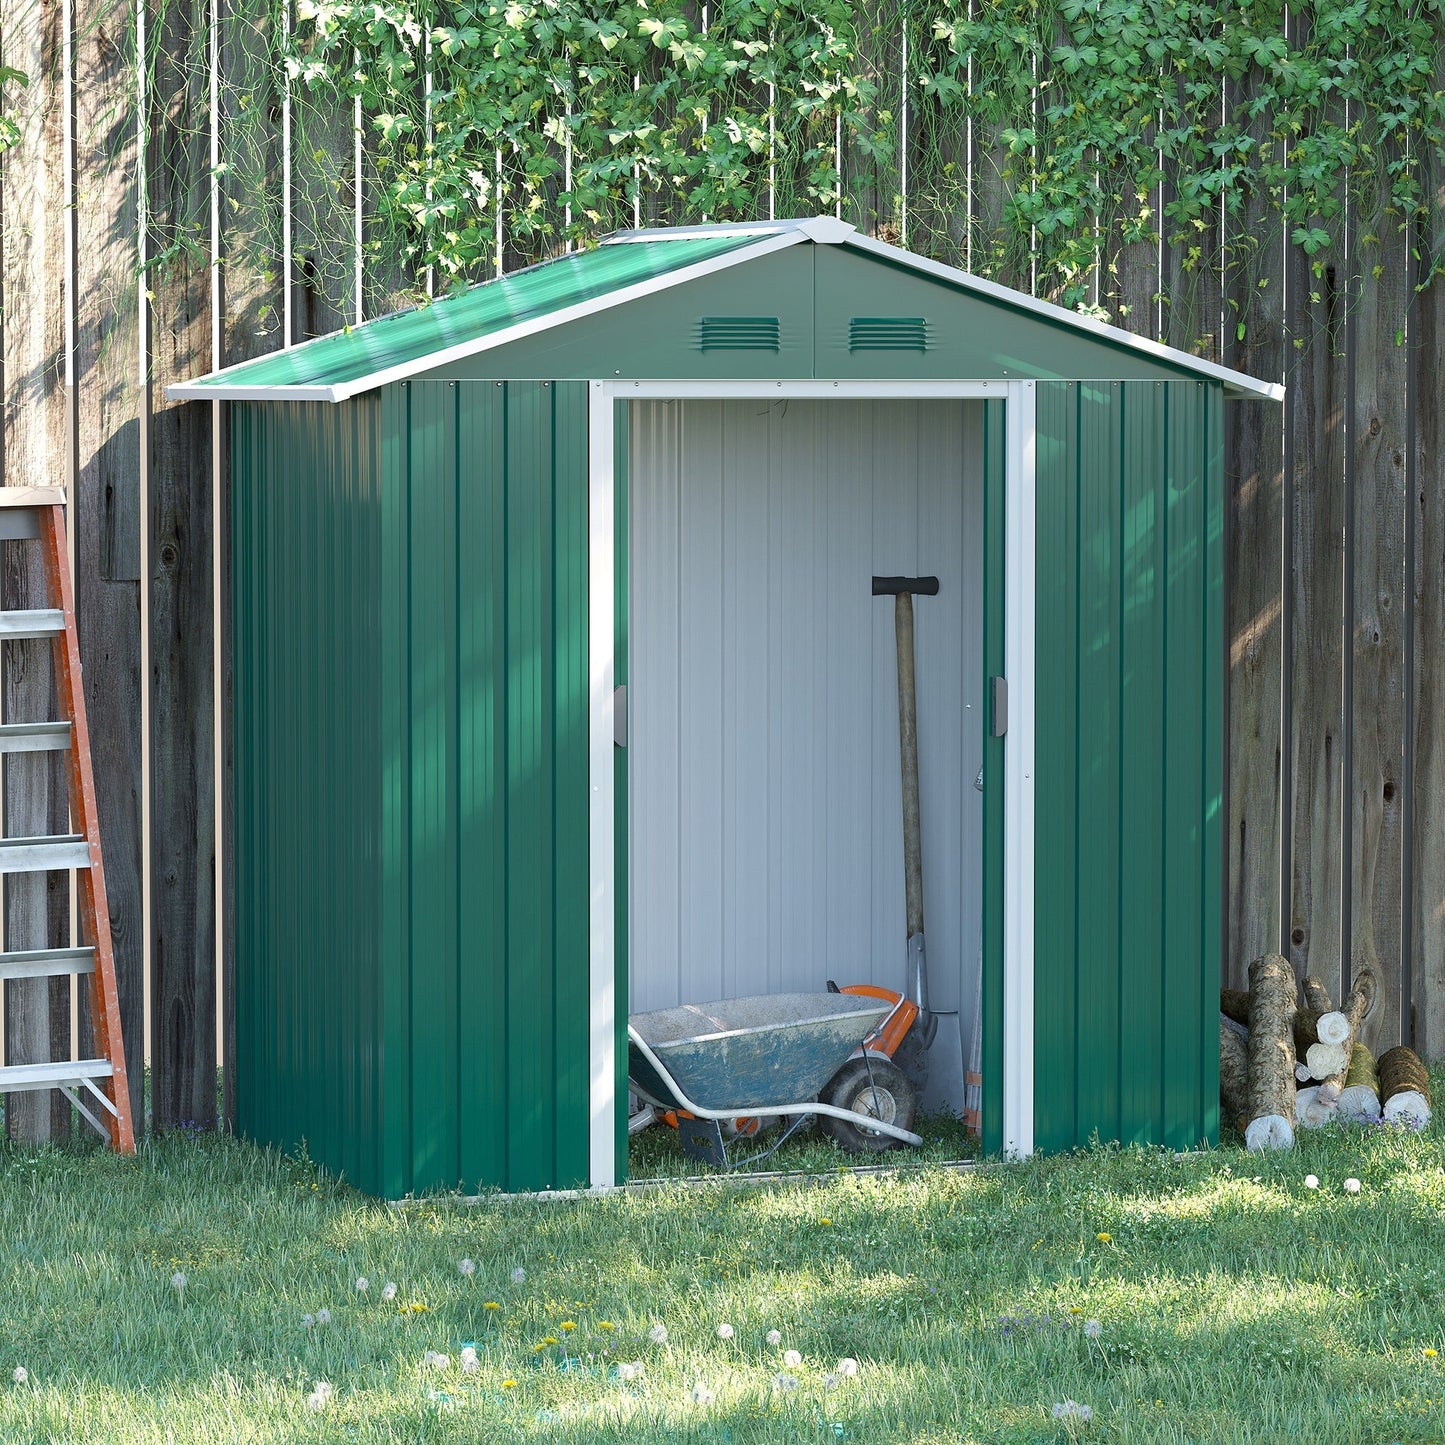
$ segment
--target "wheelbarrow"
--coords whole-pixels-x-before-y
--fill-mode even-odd
[[[889,1121],[893,1097],[882,1075],[893,1070],[889,1060],[859,1046],[874,1036],[902,1001],[842,992],[750,996],[632,1015],[628,1027],[630,1088],[648,1107],[629,1124],[631,1132],[667,1114],[675,1116],[683,1149],[689,1157],[726,1170],[763,1159],[815,1116],[832,1122],[840,1143],[856,1131],[864,1148],[875,1148],[886,1139],[921,1146],[921,1137]],[[728,1143],[783,1120],[784,1132],[766,1149],[742,1159],[730,1158]]]

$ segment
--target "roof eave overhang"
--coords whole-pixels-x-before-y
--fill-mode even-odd
[[[597,314],[807,241],[809,237],[801,228],[787,230],[773,229],[760,235],[758,242],[622,287],[608,293],[508,327],[500,331],[428,353],[425,357],[390,366],[351,380],[327,386],[308,384],[261,386],[240,382],[227,386],[225,369],[193,382],[175,384],[166,388],[168,400],[324,401],[338,402]]]
[[[849,248],[876,255],[1017,310],[1034,313],[1047,320],[1192,373],[1223,383],[1226,399],[1283,402],[1287,390],[1282,384],[1270,383],[1066,309],[1032,297],[856,232],[841,241]]]

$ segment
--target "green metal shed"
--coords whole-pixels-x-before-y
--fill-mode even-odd
[[[626,1178],[625,1026],[630,999],[692,1000],[869,970],[878,983],[902,980],[904,947],[886,948],[902,874],[883,832],[890,807],[886,621],[866,601],[871,572],[941,572],[939,609],[920,605],[920,701],[930,898],[952,930],[943,968],[957,1054],[981,983],[984,1147],[1020,1154],[1103,1138],[1187,1146],[1218,1134],[1216,1028],[1223,899],[1225,402],[1281,399],[1274,387],[819,220],[631,232],[458,294],[169,389],[171,397],[228,401],[233,503],[237,1119],[245,1136],[309,1154],[380,1196],[434,1189],[608,1187]],[[983,704],[1007,678],[1007,718]]]

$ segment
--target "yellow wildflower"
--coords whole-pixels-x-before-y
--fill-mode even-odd
[[[515,1388],[517,1383],[515,1379],[509,1379],[502,1381],[501,1388],[506,1389],[510,1389]]]
[[[1426,1347],[1423,1352],[1424,1358],[1436,1358],[1438,1355],[1438,1350],[1432,1347]]]
[[[496,1310],[500,1308],[499,1303],[494,1301],[485,1301],[483,1307],[485,1310]]]
[[[1096,1237],[1098,1242],[1106,1244],[1112,1242],[1112,1235],[1107,1232],[1099,1232]]]
[[[616,1326],[611,1322],[606,1320],[602,1320],[597,1323],[598,1330],[613,1331]]]
[[[560,1329],[565,1332],[575,1330],[576,1326],[574,1321],[569,1320],[565,1320],[560,1323]]]
[[[830,1226],[832,1223],[831,1218],[827,1217],[821,1217],[818,1223],[823,1226]]]

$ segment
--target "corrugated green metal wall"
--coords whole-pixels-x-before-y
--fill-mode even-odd
[[[587,708],[587,398],[584,384],[417,381],[334,407],[235,407],[238,1000],[238,1117],[244,1133],[287,1146],[305,1137],[313,1157],[388,1197],[435,1186],[533,1189],[585,1182],[588,1165]]]
[[[1036,1144],[1045,1150],[1066,1148],[1100,1138],[1183,1147],[1218,1136],[1216,1013],[1219,988],[1222,722],[1222,398],[1217,385],[1182,382],[1043,383],[1038,387],[1037,706],[1035,978]]]
[[[311,1154],[370,1189],[379,1185],[381,1070],[378,991],[380,899],[376,883],[381,841],[378,648],[382,600],[375,583],[380,546],[381,399],[375,394],[340,408],[320,403],[233,406],[234,683],[237,1119],[244,1134],[292,1150],[304,1141]]]

